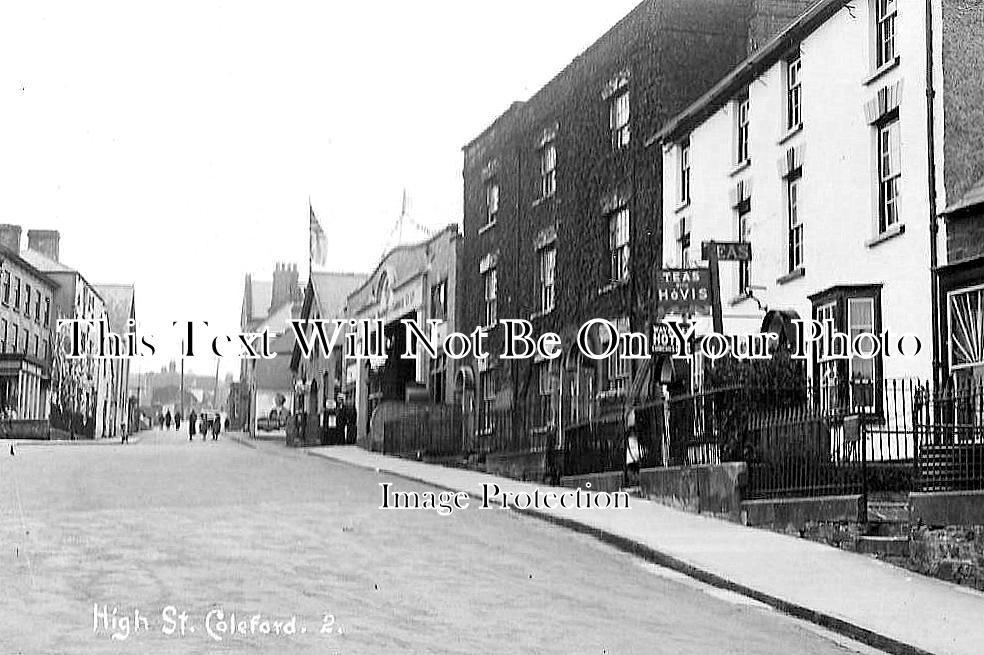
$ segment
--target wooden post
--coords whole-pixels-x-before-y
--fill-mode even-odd
[[[710,282],[712,298],[712,311],[713,331],[720,334],[723,333],[723,325],[722,308],[719,273],[719,261],[716,241],[708,241],[709,250],[708,257]]]

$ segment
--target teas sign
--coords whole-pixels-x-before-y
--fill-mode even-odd
[[[715,252],[719,261],[740,261],[744,262],[751,261],[752,257],[751,246],[750,242],[716,242],[702,242],[702,259],[707,260],[711,260],[711,254],[712,248]]]
[[[662,314],[706,314],[712,312],[712,296],[709,269],[703,268],[689,268],[687,269],[658,269],[656,273],[656,289],[658,310]]]

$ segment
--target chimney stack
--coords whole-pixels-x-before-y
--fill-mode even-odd
[[[33,229],[27,231],[28,241],[28,248],[37,252],[56,262],[59,262],[59,253],[60,235],[57,230],[41,230]]]
[[[296,264],[276,263],[273,277],[270,312],[287,302],[296,300],[298,296],[298,273]]]
[[[5,224],[0,224],[0,244],[18,255],[20,252],[21,228],[19,225]]]

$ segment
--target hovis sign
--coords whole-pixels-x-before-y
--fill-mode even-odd
[[[656,273],[656,284],[657,304],[659,313],[663,315],[672,314],[682,314],[686,315],[710,313],[712,308],[712,296],[709,270],[705,268],[688,268],[686,269],[658,269]]]

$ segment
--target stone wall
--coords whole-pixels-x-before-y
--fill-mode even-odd
[[[747,466],[743,461],[710,466],[672,467],[644,469],[639,472],[640,487],[644,496],[657,502],[682,510],[713,515],[738,521],[741,515],[742,496]]]
[[[957,492],[910,493],[910,554],[906,566],[921,573],[984,590],[984,491],[961,491]]]

